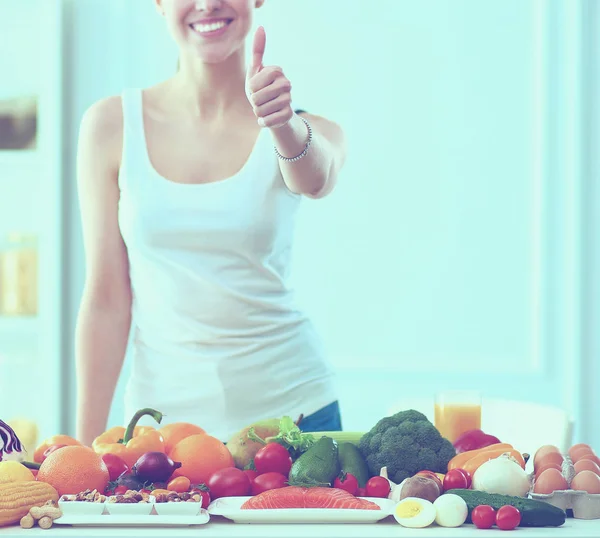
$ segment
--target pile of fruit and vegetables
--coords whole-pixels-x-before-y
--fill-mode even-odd
[[[160,426],[163,414],[153,409],[141,409],[126,427],[113,427],[95,439],[89,448],[70,436],[58,435],[44,441],[34,451],[23,445],[10,426],[0,420],[0,526],[13,525],[48,528],[61,516],[60,502],[156,503],[191,502],[207,508],[212,501],[226,497],[250,497],[240,508],[248,510],[322,508],[380,510],[377,499],[388,499],[393,507],[393,517],[402,526],[414,528],[473,525],[480,529],[496,528],[506,530],[522,527],[561,527],[569,514],[584,519],[600,518],[600,460],[589,445],[577,444],[564,455],[554,446],[535,447],[532,473],[525,470],[530,457],[518,448],[480,430],[468,431],[452,445],[422,413],[409,409],[381,419],[366,433],[339,432],[305,433],[289,416],[249,425],[224,444],[196,425],[182,422]],[[137,425],[145,414],[153,417],[157,427]]]

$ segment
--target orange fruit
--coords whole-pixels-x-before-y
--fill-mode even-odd
[[[183,439],[193,435],[205,434],[205,430],[193,424],[184,422],[180,422],[178,423],[168,424],[159,429],[159,431],[163,437],[165,444],[165,452],[168,456],[173,448]]]
[[[80,442],[72,437],[65,435],[60,434],[51,437],[42,442],[35,450],[34,455],[34,462],[41,463],[43,459],[43,453],[51,446],[56,445],[79,446],[83,446]]]
[[[185,438],[175,445],[170,455],[171,459],[177,462],[181,462],[182,466],[174,471],[173,478],[180,476],[184,476],[188,478],[193,485],[207,483],[210,476],[215,472],[221,469],[234,466],[233,457],[227,448],[220,440],[207,434],[197,434]]]
[[[67,446],[51,453],[41,465],[36,480],[45,482],[51,485],[58,491],[59,495],[74,494],[90,489],[104,493],[109,481],[109,473],[106,465],[102,459],[101,455],[95,453],[91,448],[83,446]]]

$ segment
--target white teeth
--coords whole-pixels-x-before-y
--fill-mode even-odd
[[[202,24],[198,23],[191,26],[196,31],[200,33],[207,33],[219,30],[227,25],[227,22],[223,21],[207,24]]]

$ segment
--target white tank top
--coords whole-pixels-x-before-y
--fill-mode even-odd
[[[247,161],[238,173],[222,181],[205,184],[180,184],[161,177],[151,164],[146,143],[141,89],[127,90],[122,95],[124,123],[123,154],[120,174],[119,226],[128,251],[132,292],[132,334],[128,350],[131,372],[125,391],[125,424],[139,408],[152,407],[166,414],[162,424],[184,421],[194,423],[225,442],[233,433],[256,421],[272,417],[308,415],[336,400],[332,371],[324,357],[321,342],[308,318],[295,304],[293,292],[288,285],[295,218],[301,197],[289,191],[282,179],[269,131],[263,128]],[[139,424],[152,424],[150,419]]]

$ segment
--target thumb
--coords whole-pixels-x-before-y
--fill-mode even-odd
[[[266,44],[266,33],[263,27],[261,25],[257,30],[254,37],[252,48],[252,55],[248,72],[248,79],[260,72],[263,66],[263,60]]]

